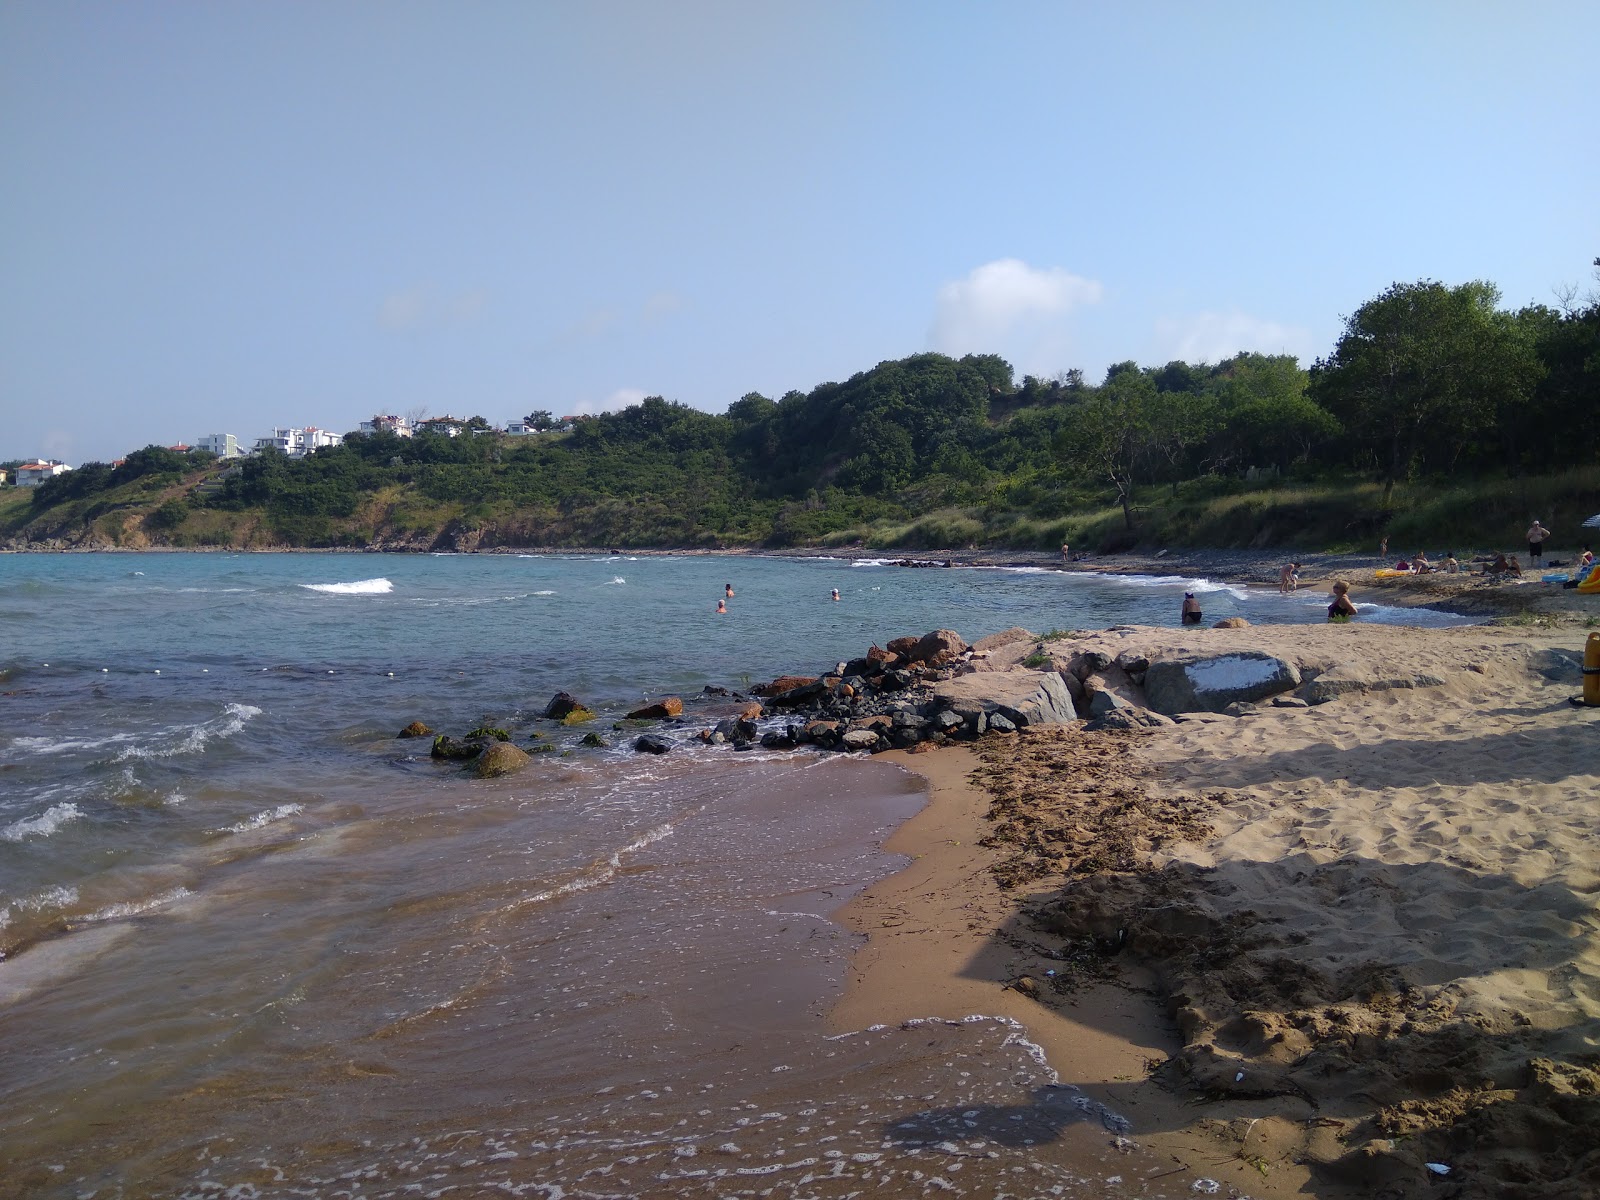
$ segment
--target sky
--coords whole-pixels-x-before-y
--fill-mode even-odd
[[[1600,94],[1593,72],[1600,4],[1572,3],[1065,3],[842,2],[259,0],[209,2],[2,0],[0,21],[0,460],[45,455],[75,464],[228,431],[250,444],[277,425],[349,430],[375,413],[484,416],[496,425],[542,408],[559,415],[615,409],[654,393],[716,413],[752,390],[775,398],[921,351],[1001,353],[1022,377],[1079,369],[1096,381],[1112,362],[1215,361],[1241,350],[1296,354],[1305,365],[1332,350],[1346,315],[1396,281],[1490,279],[1508,307],[1554,302],[1562,285],[1591,286],[1600,243]]]

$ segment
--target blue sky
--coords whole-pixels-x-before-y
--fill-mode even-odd
[[[1096,380],[1111,361],[1215,360],[1240,349],[1325,355],[1347,313],[1397,279],[1494,280],[1509,305],[1553,301],[1560,284],[1589,284],[1600,245],[1600,114],[1591,53],[1600,42],[1600,5],[1539,3],[680,3],[126,2],[7,0],[0,20],[0,459],[45,454],[75,463],[221,431],[252,441],[276,424],[348,430],[375,411],[510,417],[597,411],[654,393],[717,412],[749,390],[778,396],[921,350],[1001,352],[1022,375],[1080,368]]]

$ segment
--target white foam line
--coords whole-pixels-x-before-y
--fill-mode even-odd
[[[299,584],[301,588],[325,594],[344,595],[359,595],[384,594],[392,592],[393,584],[389,579],[380,577],[366,580],[325,584]]]
[[[512,912],[524,907],[539,904],[604,885],[615,877],[624,856],[635,853],[674,834],[676,828],[669,822],[653,828],[631,842],[610,854],[598,868],[591,866],[591,872],[565,883],[519,899],[503,907],[500,912]]]
[[[95,923],[125,919],[142,914],[167,905],[192,895],[189,889],[180,885],[158,895],[141,900],[112,904],[87,916],[73,919],[87,923]]]
[[[253,831],[275,822],[297,814],[303,811],[303,806],[296,803],[278,805],[273,809],[263,811],[248,819],[226,827],[219,832],[239,834]]]
[[[0,829],[0,841],[20,842],[29,837],[49,837],[63,826],[82,817],[82,813],[74,803],[55,804],[41,814],[34,817],[21,819],[8,826]]]

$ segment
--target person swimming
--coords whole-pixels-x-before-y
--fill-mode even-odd
[[[725,583],[725,598],[734,598],[735,593],[731,583]]]
[[[716,613],[720,615],[724,615],[728,612],[725,600],[718,599]]]
[[[838,602],[840,599],[840,589],[834,588],[831,593],[831,598],[834,602]]]

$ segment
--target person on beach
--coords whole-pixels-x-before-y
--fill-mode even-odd
[[[720,600],[717,602],[716,613],[719,615],[725,615],[727,611],[725,600]]]
[[[1460,572],[1460,564],[1451,550],[1447,550],[1446,555],[1441,566],[1445,572],[1451,574],[1456,574]]]
[[[1550,535],[1550,531],[1543,526],[1535,517],[1527,532],[1526,537],[1531,563],[1536,567],[1540,565],[1543,554],[1543,543]]]
[[[1433,573],[1436,569],[1427,557],[1425,551],[1418,551],[1412,558],[1412,569],[1415,574]]]
[[[1385,534],[1380,543],[1380,559],[1387,559],[1389,543],[1389,538]]]
[[[1585,544],[1583,551],[1578,560],[1578,567],[1585,568],[1592,564],[1595,560],[1595,556],[1590,546]]]
[[[1514,555],[1509,560],[1505,554],[1499,553],[1486,570],[1486,574],[1507,574],[1519,576],[1523,573],[1519,562]]]
[[[1279,587],[1280,594],[1291,594],[1298,588],[1298,572],[1301,568],[1301,563],[1293,562],[1281,568]]]
[[[1330,622],[1345,622],[1356,616],[1357,610],[1348,597],[1349,583],[1343,580],[1336,580],[1332,586],[1333,599],[1328,608],[1328,618]]]
[[[734,598],[735,593],[731,583],[725,583],[725,598]]]
[[[837,602],[840,600],[840,593],[838,588],[833,588],[831,594],[832,601]]]
[[[1200,604],[1193,592],[1186,592],[1182,603],[1180,615],[1181,623],[1187,626],[1201,624],[1203,616]]]
[[[1064,542],[1061,547],[1061,556],[1064,561],[1071,561],[1070,545]]]

